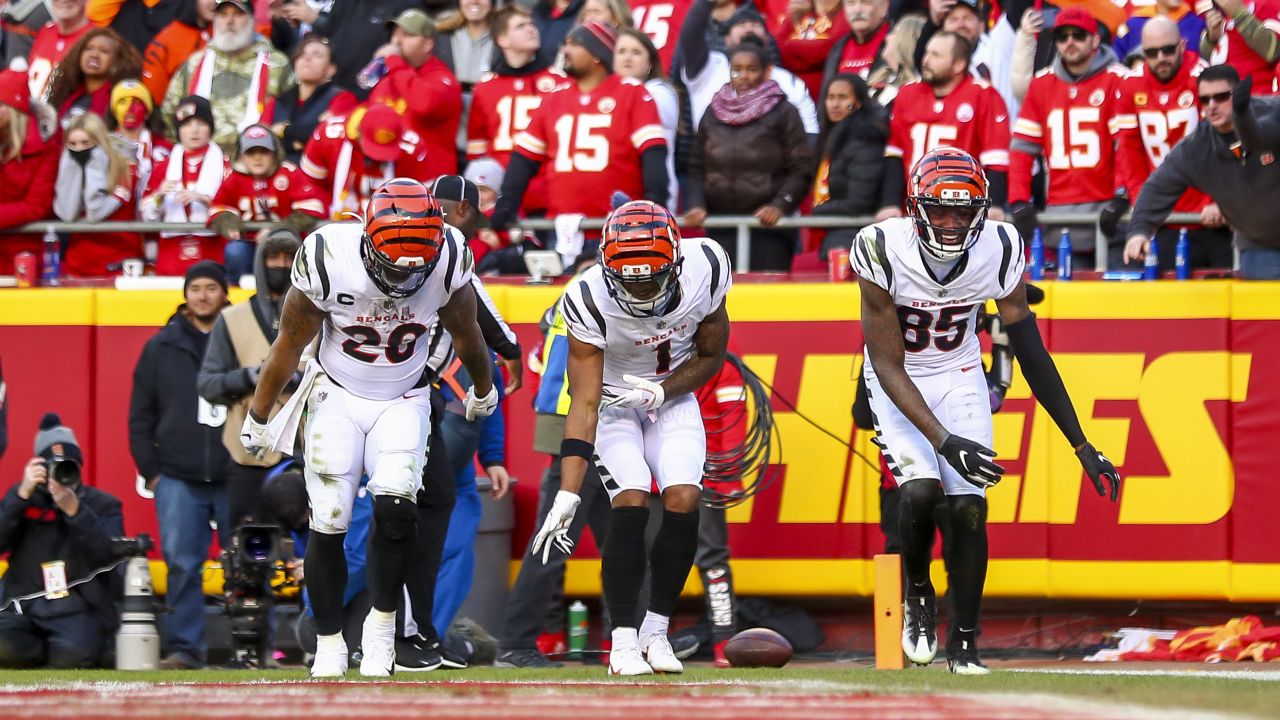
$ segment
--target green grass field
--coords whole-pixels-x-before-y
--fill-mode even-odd
[[[1021,664],[1017,673],[1005,665],[987,678],[962,678],[949,675],[941,665],[897,672],[879,671],[859,665],[841,666],[796,664],[781,670],[722,670],[695,666],[682,676],[646,677],[643,685],[615,680],[618,689],[608,688],[609,693],[648,693],[661,692],[664,684],[679,693],[681,683],[724,683],[687,689],[700,695],[722,692],[773,694],[779,692],[863,693],[898,695],[969,693],[997,693],[1013,695],[1046,694],[1067,698],[1086,698],[1094,703],[1215,712],[1247,717],[1274,718],[1280,711],[1280,672],[1238,673],[1217,677],[1201,672],[1190,675],[1070,675],[1036,671],[1046,664]],[[306,672],[298,668],[272,671],[215,670],[174,672],[70,671],[11,671],[0,673],[0,682],[9,690],[29,685],[43,689],[75,683],[163,683],[208,684],[263,682],[306,682]],[[414,675],[399,674],[390,691],[439,693],[450,685],[488,682],[529,683],[529,692],[561,683],[571,683],[562,691],[600,694],[600,683],[608,681],[602,668],[573,666],[558,670],[528,671],[485,668]],[[1201,670],[1198,666],[1176,668],[1175,672]],[[350,681],[353,685],[361,681],[353,669]],[[1126,665],[1123,670],[1143,670],[1143,666]],[[505,692],[523,692],[524,688],[506,688]],[[573,683],[592,683],[574,688]]]

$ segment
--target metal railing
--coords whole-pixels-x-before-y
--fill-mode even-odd
[[[755,216],[745,215],[708,216],[702,226],[713,229],[736,229],[736,272],[746,272],[750,265],[750,233],[752,229],[838,229],[861,228],[876,222],[873,216],[802,216],[784,217],[773,226],[763,226]],[[5,232],[41,234],[51,229],[59,233],[126,232],[150,233],[167,232],[208,232],[207,226],[196,223],[177,223],[133,221],[85,222],[42,221],[28,224]],[[1042,212],[1037,216],[1041,226],[1092,226],[1095,231],[1095,270],[1106,271],[1108,242],[1097,226],[1098,214]],[[555,221],[545,218],[520,219],[513,227],[526,230],[555,231]],[[1166,224],[1199,225],[1199,213],[1173,213],[1166,219]],[[583,218],[581,229],[601,229],[604,217]],[[271,223],[245,222],[244,230],[252,232],[269,227]],[[1043,242],[1049,247],[1054,240],[1046,237]]]

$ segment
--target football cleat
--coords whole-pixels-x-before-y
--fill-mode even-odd
[[[903,652],[912,663],[923,666],[929,665],[937,654],[937,625],[936,598],[929,596],[908,597],[904,603],[902,643]]]
[[[390,677],[394,672],[396,659],[395,648],[395,621],[385,626],[378,622],[373,615],[377,611],[371,610],[363,625],[362,634],[362,656],[360,664],[360,674],[365,677]]]
[[[676,655],[666,635],[662,634],[649,636],[645,645],[644,654],[645,660],[655,673],[683,673],[683,665]]]
[[[723,640],[716,642],[713,649],[714,665],[717,668],[728,668],[732,667],[732,663],[727,658],[725,654],[725,648],[729,640]]]
[[[321,636],[317,638],[317,650],[310,669],[310,677],[314,679],[328,679],[344,677],[348,669],[348,650],[343,638],[341,634],[334,636]]]
[[[649,675],[654,673],[654,669],[645,660],[638,646],[630,645],[626,646],[614,646],[609,653],[609,676],[630,676]]]
[[[514,649],[500,652],[493,663],[494,667],[507,669],[518,668],[530,668],[547,669],[564,667],[561,663],[552,661],[535,649]]]
[[[959,675],[988,675],[992,672],[979,659],[976,647],[971,641],[961,640],[947,644],[947,656],[948,668],[951,673]]]
[[[429,672],[442,666],[443,662],[442,655],[434,649],[419,635],[406,638],[396,638],[394,665],[396,671],[411,672]]]

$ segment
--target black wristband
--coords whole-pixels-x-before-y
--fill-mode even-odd
[[[564,438],[561,443],[560,458],[571,457],[579,457],[591,462],[594,456],[594,448],[593,444],[584,440],[576,438]]]

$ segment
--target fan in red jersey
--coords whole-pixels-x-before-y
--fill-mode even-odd
[[[665,71],[670,73],[675,53],[679,31],[694,0],[633,0],[629,3],[632,13],[635,27],[649,37],[658,51]]]
[[[395,177],[425,177],[425,160],[427,152],[416,133],[406,128],[400,116],[388,105],[372,103],[354,110],[349,116],[328,119],[317,127],[303,152],[301,170],[323,190],[329,218],[336,220],[343,219],[347,213],[360,213],[378,186]]]
[[[1168,18],[1154,17],[1142,27],[1140,49],[1145,59],[1122,83],[1116,118],[1117,130],[1117,173],[1129,196],[1136,202],[1142,185],[1175,145],[1196,127],[1200,115],[1197,80],[1205,65],[1194,53],[1188,52],[1177,25]],[[1201,213],[1204,229],[1189,227],[1192,267],[1231,266],[1233,259],[1229,232],[1225,230],[1219,209],[1206,195],[1190,188],[1177,202],[1173,211]],[[1173,269],[1176,258],[1176,242],[1182,226],[1167,226],[1157,234],[1161,269]],[[1128,207],[1127,202],[1103,214],[1102,231],[1114,237],[1119,218]]]
[[[1010,160],[1009,197],[1012,218],[1020,233],[1029,238],[1037,223],[1035,210],[1031,204],[1031,179],[1033,159],[1042,154],[1048,175],[1047,207],[1064,213],[1101,212],[1123,188],[1116,174],[1113,147],[1114,121],[1121,78],[1128,72],[1116,62],[1110,46],[1100,45],[1097,20],[1079,7],[1061,10],[1054,25],[1053,35],[1058,55],[1051,66],[1035,74],[1013,129]],[[1075,261],[1082,267],[1093,265],[1094,230],[1077,227],[1071,230]]]
[[[604,216],[612,210],[610,198],[614,191],[663,203],[668,195],[664,132],[654,100],[638,81],[611,73],[615,31],[609,26],[593,21],[572,30],[564,43],[565,72],[573,81],[546,96],[525,131],[519,134],[492,223],[497,230],[512,222],[529,183],[543,163],[549,163],[548,182],[557,190],[548,198],[548,215],[576,214]]]
[[[565,76],[552,68],[549,61],[539,59],[540,35],[529,10],[517,5],[505,6],[495,14],[491,32],[499,51],[490,75],[474,87],[468,126],[467,156],[471,161],[485,156],[491,157],[505,168],[509,165],[517,135],[527,129],[533,114],[542,103],[543,97],[568,80]],[[520,208],[526,213],[539,213],[545,211],[547,205],[546,168],[531,181]]]
[[[52,21],[37,32],[28,60],[27,73],[31,95],[42,99],[51,84],[54,70],[76,41],[93,27],[86,14],[87,0],[53,0],[49,4]]]
[[[941,146],[957,147],[974,156],[983,166],[991,186],[992,218],[1002,221],[1007,182],[1008,150],[1010,135],[1008,114],[1003,99],[989,83],[972,78],[969,68],[972,47],[967,39],[951,32],[938,32],[928,42],[922,64],[922,80],[903,86],[894,103],[891,124],[891,136],[884,155],[903,159],[901,173],[896,165],[891,166],[889,179],[900,189],[905,187],[906,173],[929,151]]]
[[[245,222],[284,222],[304,237],[325,215],[323,196],[310,179],[295,166],[282,162],[283,146],[266,125],[256,124],[248,127],[240,135],[232,171],[224,180],[213,200],[209,226],[229,241],[241,241]],[[252,273],[252,267],[238,269]]]
[[[1204,17],[1206,24],[1200,43],[1200,52],[1210,65],[1227,64],[1235,68],[1241,77],[1253,77],[1252,95],[1273,95],[1273,81],[1280,55],[1280,0],[1196,0],[1195,11]]]

